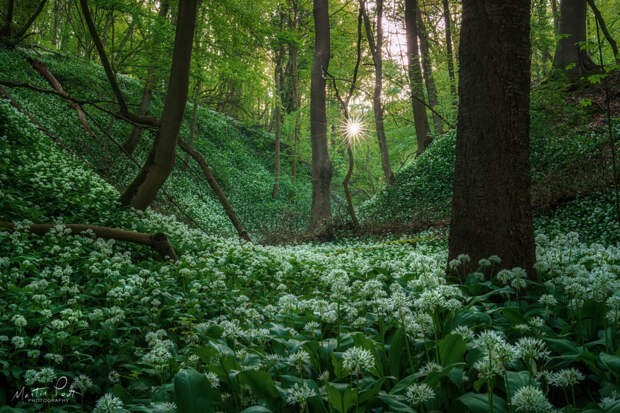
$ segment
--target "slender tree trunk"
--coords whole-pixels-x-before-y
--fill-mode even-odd
[[[599,10],[596,6],[594,0],[587,0],[588,3],[593,12],[598,23],[606,39],[611,46],[616,64],[620,64],[620,57],[617,44],[613,37],[612,37],[602,16]]]
[[[424,97],[422,70],[420,64],[420,58],[419,53],[416,15],[418,9],[417,4],[417,0],[405,0],[405,15],[408,61],[408,70],[415,127],[417,143],[417,155],[422,154],[430,143],[428,120],[424,103],[414,97]]]
[[[554,32],[556,36],[559,35],[559,9],[558,0],[551,0],[552,11],[553,17]]]
[[[298,62],[298,49],[296,44],[290,44],[288,48],[289,56],[289,70],[292,109],[295,113],[295,121],[292,146],[293,150],[291,161],[291,171],[292,187],[289,199],[293,199],[295,195],[295,189],[297,168],[298,146],[301,125],[300,108],[300,100]],[[298,9],[298,4],[297,0],[292,0],[293,16],[289,23],[291,31],[296,31],[298,27],[299,16]]]
[[[284,48],[283,44],[279,44],[276,54],[276,62],[274,74],[275,92],[275,157],[274,185],[272,191],[272,199],[277,199],[278,195],[280,178],[280,160],[282,105],[282,84],[283,72]],[[280,31],[283,29],[284,15],[280,10]]]
[[[309,230],[315,231],[327,220],[331,218],[330,191],[333,169],[328,150],[327,137],[326,104],[326,77],[330,56],[330,36],[328,0],[313,0],[313,10],[315,26],[315,49],[311,75],[311,107],[310,111],[312,160],[312,203]]]
[[[121,196],[121,203],[132,206],[137,209],[146,209],[155,198],[159,189],[163,184],[174,167],[178,135],[183,117],[188,93],[189,75],[198,0],[186,0],[179,3],[177,26],[169,83],[158,134],[149,154],[147,161],[138,175]]]
[[[383,0],[376,0],[376,43],[375,41],[370,21],[366,7],[366,0],[360,0],[360,8],[363,18],[367,37],[372,56],[375,69],[375,81],[373,97],[373,108],[375,119],[375,125],[380,151],[383,171],[386,181],[386,185],[392,185],[393,181],[393,174],[390,163],[384,124],[384,117],[382,101],[383,53]]]
[[[54,47],[59,48],[59,38],[60,16],[60,12],[59,1],[61,0],[54,0],[53,13],[54,13],[53,24],[52,43]]]
[[[8,2],[5,17],[5,21],[2,30],[2,37],[8,41],[11,37],[12,22],[14,13],[14,0],[8,0]]]
[[[459,100],[454,187],[449,242],[449,256],[451,260],[461,254],[469,254],[471,259],[462,271],[475,269],[479,259],[495,255],[500,257],[504,268],[522,267],[532,275],[535,251],[530,198],[529,135],[530,71],[530,0],[463,0],[463,16],[460,45]]]
[[[439,135],[443,133],[443,125],[442,120],[438,115],[436,111],[438,105],[437,92],[432,72],[432,64],[428,39],[428,33],[426,29],[421,12],[418,8],[417,19],[418,36],[420,40],[422,63],[424,78],[424,82],[426,86],[429,104],[433,109],[433,118],[434,132]]]
[[[214,191],[231,222],[237,231],[240,238],[247,241],[251,241],[249,235],[238,218],[232,206],[221,188],[217,182],[208,165],[203,155],[191,147],[191,146],[181,139],[179,139],[179,146],[191,156],[199,165],[208,183]]]
[[[155,82],[154,75],[155,71],[153,62],[151,62],[151,67],[148,69],[142,97],[139,109],[139,116],[142,117],[146,116],[149,110],[151,100]],[[123,146],[123,148],[127,154],[131,155],[139,143],[143,129],[138,125],[134,125]],[[169,4],[168,0],[163,0],[160,5],[158,16],[160,19],[164,19],[168,13],[169,9]],[[157,38],[152,40],[157,41]]]
[[[443,8],[443,17],[445,29],[447,61],[448,65],[448,69],[450,80],[450,89],[452,96],[456,96],[456,83],[454,65],[452,34],[451,17],[450,13],[449,0],[442,0]]]
[[[140,140],[143,131],[142,127],[138,125],[134,125],[129,135],[123,145],[123,149],[127,154],[131,155],[137,146]],[[143,116],[147,115],[152,97],[153,89],[153,85],[151,81],[147,79],[147,82],[144,87],[141,101],[139,109],[139,116],[143,117]],[[149,70],[149,74],[153,72]]]
[[[193,146],[195,135],[197,117],[198,107],[198,102],[200,94],[200,81],[198,81],[196,85],[195,90],[193,102],[192,115],[190,126],[189,148],[192,148]],[[182,166],[181,165],[181,170],[186,170],[191,155],[188,151],[186,154],[185,160]]]
[[[560,38],[557,43],[553,65],[553,69],[564,70],[570,79],[574,80],[582,76],[593,73],[598,69],[587,53],[588,52],[579,45],[586,40],[586,0],[562,0],[560,3],[560,15],[559,30]]]

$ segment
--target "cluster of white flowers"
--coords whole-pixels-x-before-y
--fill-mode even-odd
[[[405,394],[406,399],[408,400],[411,405],[416,406],[420,404],[428,402],[436,397],[434,390],[426,383],[419,383],[417,384],[413,384],[407,387]]]
[[[309,399],[313,397],[317,396],[317,393],[305,382],[300,385],[296,382],[291,388],[287,390],[287,394],[286,398],[287,404],[292,405],[303,405]]]
[[[531,385],[522,387],[516,391],[511,400],[512,404],[517,412],[532,413],[544,413],[552,411],[553,407],[539,388]]]
[[[369,370],[373,369],[375,365],[375,361],[372,353],[368,350],[358,346],[354,346],[346,350],[342,355],[343,359],[343,368],[352,374],[358,374],[362,369]]]
[[[110,393],[106,393],[106,394],[97,400],[95,410],[94,408],[93,413],[120,413],[125,411],[123,403],[119,398]]]

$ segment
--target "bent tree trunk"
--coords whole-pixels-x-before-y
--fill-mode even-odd
[[[599,10],[596,6],[593,0],[587,0],[588,4],[593,12],[598,23],[602,31],[612,50],[616,64],[620,64],[620,57],[617,44],[613,37],[610,33],[604,20]]]
[[[185,109],[188,92],[190,64],[197,10],[198,0],[186,0],[179,3],[176,35],[171,68],[169,84],[158,133],[145,164],[138,175],[121,196],[121,203],[132,206],[137,209],[146,209],[155,198],[159,189],[164,183],[174,166],[178,136]]]
[[[530,195],[529,152],[530,52],[530,0],[464,0],[460,48],[459,99],[454,186],[449,241],[449,258],[454,258],[463,253],[471,256],[471,264],[463,270],[476,269],[478,260],[495,254],[500,257],[504,268],[522,267],[532,274],[535,252]]]
[[[408,70],[414,119],[417,143],[417,155],[422,154],[430,143],[428,117],[427,119],[426,108],[423,102],[415,98],[415,96],[424,97],[423,80],[419,54],[417,26],[416,16],[417,12],[417,0],[405,0],[405,18],[408,61]]]
[[[179,146],[198,163],[209,184],[214,191],[231,222],[237,231],[240,238],[249,242],[251,240],[248,233],[245,229],[236,215],[232,206],[217,182],[208,165],[203,155],[183,140],[179,138]]]
[[[562,0],[560,4],[559,39],[557,43],[553,64],[553,68],[565,71],[570,80],[574,80],[582,76],[595,72],[597,68],[585,49],[581,47],[582,43],[586,41],[586,0]]]
[[[327,220],[331,218],[330,192],[333,169],[328,151],[326,113],[326,77],[330,56],[330,34],[328,4],[328,0],[314,0],[313,7],[315,26],[315,50],[311,74],[311,107],[310,111],[312,160],[312,202],[309,226],[310,231],[316,230]]]
[[[177,255],[171,243],[165,234],[161,233],[152,234],[148,234],[114,228],[91,225],[77,224],[63,224],[62,226],[70,231],[68,235],[79,235],[91,230],[98,238],[112,239],[140,244],[149,246],[155,250],[162,259],[169,259],[175,261],[178,259]],[[52,224],[30,224],[28,230],[33,233],[39,235],[44,235],[57,226]],[[0,228],[5,228],[9,231],[13,232],[16,228],[14,223],[0,221]]]

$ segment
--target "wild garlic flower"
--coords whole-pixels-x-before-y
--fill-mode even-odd
[[[17,328],[18,327],[24,327],[27,325],[27,321],[25,317],[19,314],[15,314],[11,319],[11,320]]]
[[[361,347],[355,346],[346,350],[343,354],[343,367],[352,374],[358,374],[360,370],[364,369],[367,370],[374,368],[375,364],[374,357],[370,351]]]
[[[53,368],[49,367],[48,367],[40,369],[37,373],[36,380],[38,383],[48,384],[52,383],[55,378],[56,378],[56,374]]]
[[[76,389],[77,389],[83,392],[90,388],[94,385],[92,381],[89,376],[85,375],[82,374],[75,378],[74,379],[71,385],[71,388]]]
[[[95,410],[94,408],[93,413],[117,413],[124,410],[122,401],[111,393],[107,393],[103,396],[97,400]]]
[[[295,383],[292,388],[287,390],[287,396],[286,400],[288,405],[297,405],[295,404],[303,405],[309,399],[318,395],[316,392],[308,386],[308,384],[304,382],[302,385]]]
[[[477,361],[473,364],[473,368],[478,371],[478,376],[480,379],[489,380],[493,378],[497,375],[501,375],[505,373],[505,368],[502,362],[495,357],[490,357],[487,355]]]
[[[310,321],[305,324],[304,329],[305,331],[312,332],[320,328],[320,324],[318,322],[314,321]]]
[[[474,333],[468,326],[463,325],[459,325],[459,326],[452,330],[451,333],[452,334],[460,335],[463,339],[467,341],[473,339],[475,334]]]
[[[511,400],[512,404],[517,412],[534,413],[543,413],[552,411],[553,407],[539,388],[531,385],[526,385],[515,392]]]
[[[552,386],[564,388],[571,387],[584,380],[585,376],[576,368],[570,368],[566,369],[563,369],[559,371],[552,374],[550,378],[550,383]]]
[[[206,372],[205,375],[210,384],[211,387],[216,389],[219,388],[220,384],[220,380],[218,376],[215,373],[211,372]]]
[[[310,363],[310,356],[308,352],[302,349],[301,349],[296,352],[290,355],[289,358],[289,362],[297,366],[300,366],[306,363]]]
[[[549,294],[543,294],[545,295],[541,295],[538,301],[538,303],[547,307],[552,307],[556,305],[558,303],[556,299],[553,295]]]
[[[426,383],[416,383],[408,386],[406,391],[405,396],[411,405],[416,406],[423,403],[430,401],[436,397],[434,390]]]
[[[13,338],[12,336],[11,342],[16,349],[19,349],[24,347],[25,345],[25,338],[20,336],[14,336]]]
[[[524,360],[531,360],[538,361],[548,359],[551,353],[547,348],[546,343],[542,340],[537,338],[529,337],[521,337],[518,341],[514,347],[517,351],[518,357]]]
[[[442,371],[442,366],[437,363],[433,361],[428,361],[423,367],[418,370],[418,374],[421,376],[426,376],[433,373],[438,373]]]
[[[115,370],[111,370],[108,375],[108,379],[111,383],[115,384],[120,382],[120,378],[121,378],[120,374]]]

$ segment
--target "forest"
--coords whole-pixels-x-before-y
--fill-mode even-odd
[[[620,2],[613,0],[0,0],[0,412],[301,413],[620,413],[620,159]]]

